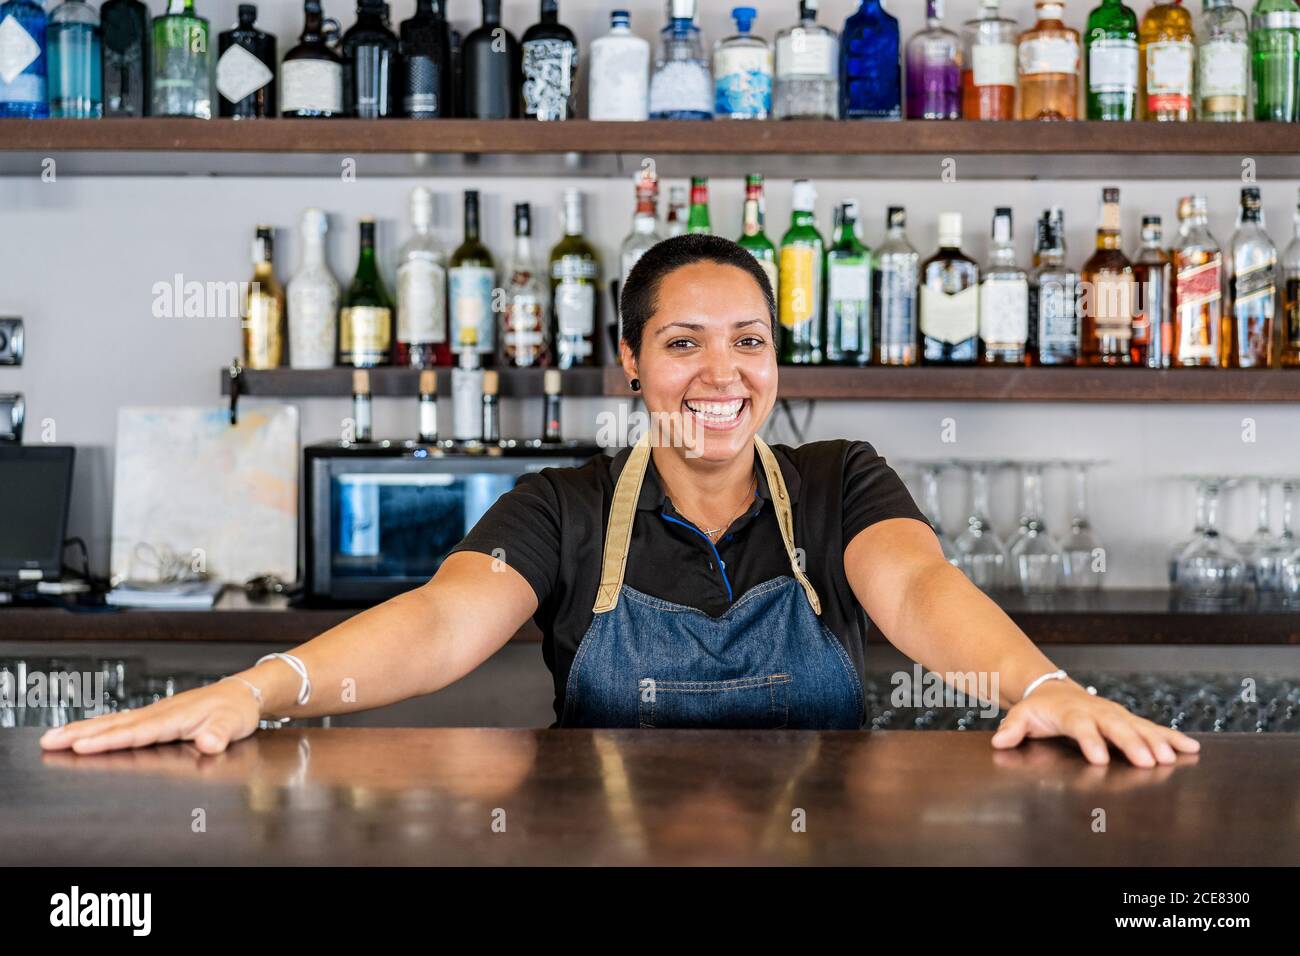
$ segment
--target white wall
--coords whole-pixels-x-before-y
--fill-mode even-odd
[[[472,186],[484,190],[483,233],[500,262],[510,250],[510,208],[515,201],[533,201],[538,245],[544,251],[557,237],[560,190],[571,182],[556,178],[365,178],[356,181],[289,178],[118,178],[0,179],[0,314],[22,314],[28,323],[28,359],[22,369],[0,369],[0,391],[24,391],[28,401],[29,441],[39,440],[39,422],[54,419],[58,441],[81,447],[71,533],[87,538],[98,569],[107,567],[116,409],[134,404],[219,404],[218,369],[240,350],[238,320],[156,319],[151,316],[152,287],[180,272],[188,279],[228,282],[249,279],[248,249],[255,224],[276,225],[278,274],[287,280],[300,255],[295,229],[302,208],[319,205],[331,214],[330,262],[344,283],[355,265],[357,216],[379,216],[381,260],[390,275],[405,230],[406,196],[417,182],[436,191],[438,231],[449,249],[460,237],[460,191]],[[806,438],[842,436],[869,439],[890,459],[947,457],[1098,458],[1111,462],[1094,476],[1094,524],[1110,552],[1112,586],[1158,586],[1164,581],[1163,557],[1169,542],[1191,530],[1191,493],[1171,476],[1188,471],[1300,473],[1297,410],[1288,406],[1071,405],[823,402],[816,406]],[[1157,212],[1173,223],[1177,197],[1198,189],[1210,196],[1211,230],[1224,243],[1232,233],[1239,186],[1234,181],[1128,181],[1120,161],[1101,161],[1096,181],[978,182],[826,180],[819,182],[819,218],[828,229],[831,208],[840,198],[857,197],[863,204],[867,242],[880,241],[885,205],[900,202],[908,208],[911,240],[925,255],[934,247],[938,212],[961,211],[966,219],[967,251],[982,259],[993,205],[1013,206],[1022,263],[1030,259],[1032,220],[1051,203],[1065,207],[1071,263],[1078,266],[1089,252],[1101,185],[1121,186],[1127,247],[1135,246],[1140,215]],[[621,180],[581,180],[588,197],[588,233],[611,269],[632,215],[632,185]],[[321,399],[301,402],[304,442],[335,438],[348,403]],[[1263,183],[1268,227],[1281,246],[1289,241],[1296,181]],[[585,43],[605,29],[611,0],[563,0],[560,14]],[[711,196],[714,227],[725,235],[738,234],[743,191],[740,181],[715,179]],[[283,52],[300,29],[300,3],[261,3],[261,26],[278,34]],[[376,433],[403,437],[415,430],[414,404],[381,399],[376,413]],[[566,405],[566,430],[574,437],[595,436],[595,413],[613,404],[589,399]],[[503,433],[534,434],[541,416],[536,402],[506,403]],[[790,182],[769,183],[768,232],[776,240],[789,220]],[[795,17],[796,3],[759,0],[758,30],[768,37]],[[1014,477],[1007,473],[997,482],[996,519],[1005,530],[1015,525]],[[658,0],[628,2],[637,31],[649,38],[662,20]],[[1230,529],[1247,534],[1253,520],[1253,490],[1229,499]],[[701,22],[710,40],[722,35],[729,3],[703,0]],[[506,0],[506,24],[518,34],[536,17],[534,3]],[[199,1],[200,10],[221,30],[233,22],[235,2]],[[894,1],[906,36],[921,26],[924,3]],[[949,483],[944,518],[950,529],[961,523],[964,490]],[[477,19],[477,2],[451,0],[452,20],[465,28]],[[839,26],[855,4],[834,0],[824,5],[822,21]],[[1049,483],[1049,508],[1058,528],[1064,519],[1063,485]],[[975,0],[949,3],[949,26],[974,15]],[[1031,18],[1031,0],[1014,0],[1003,7],[1027,26]],[[940,421],[957,420],[957,443],[940,442]],[[1073,2],[1067,18],[1078,29],[1091,3]],[[1242,442],[1242,419],[1257,421],[1257,442]],[[326,12],[351,24],[346,4],[330,0]],[[410,1],[394,4],[394,20],[409,16]]]

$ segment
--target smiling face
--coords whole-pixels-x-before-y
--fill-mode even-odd
[[[681,420],[690,449],[673,442],[674,449],[687,458],[722,463],[753,447],[753,438],[774,407],[777,388],[777,365],[772,326],[764,294],[753,277],[738,267],[703,260],[675,269],[660,280],[654,313],[645,324],[639,354],[634,357],[625,342],[621,347],[622,364],[629,378],[639,377],[647,412]]]

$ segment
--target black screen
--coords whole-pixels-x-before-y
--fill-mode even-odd
[[[72,469],[73,448],[60,447],[31,448],[19,446],[0,449],[0,577],[14,576],[17,569],[40,567],[47,577],[59,577],[62,546],[65,533]]]

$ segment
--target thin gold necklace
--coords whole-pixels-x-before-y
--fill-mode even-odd
[[[753,497],[757,490],[757,475],[755,474],[752,481],[750,491],[743,506],[727,523],[720,527],[712,529],[699,528],[700,532],[710,538],[722,532],[733,523],[742,514],[747,510],[753,500]]]

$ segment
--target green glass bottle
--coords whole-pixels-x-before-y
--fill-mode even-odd
[[[169,0],[166,14],[155,18],[152,27],[152,113],[156,116],[171,116],[210,119],[212,114],[211,84],[209,66],[209,26],[207,20],[195,14],[193,0]]]
[[[549,258],[554,322],[553,341],[555,345],[556,364],[562,369],[600,364],[601,357],[597,352],[598,341],[596,330],[601,327],[597,317],[598,291],[600,283],[601,265],[598,253],[584,235],[582,194],[578,189],[570,188],[564,191],[563,237],[553,248]]]
[[[1294,0],[1258,0],[1252,12],[1250,27],[1250,43],[1253,83],[1255,94],[1255,119],[1259,121],[1293,122],[1297,120],[1297,65],[1300,54],[1300,10]]]
[[[815,190],[811,181],[800,178],[793,183],[793,206],[791,226],[782,239],[779,264],[779,361],[784,364],[818,364],[822,363],[824,279],[825,257],[823,240],[815,225]]]
[[[495,263],[490,251],[480,238],[479,194],[477,190],[467,190],[464,194],[464,239],[449,259],[448,278],[448,309],[451,347],[459,362],[468,360],[463,353],[476,352],[473,361],[482,366],[493,365],[496,348],[496,314],[494,310],[496,281]]]
[[[826,361],[830,363],[865,365],[870,362],[873,350],[871,305],[873,256],[870,249],[861,242],[857,234],[859,212],[856,200],[849,200],[838,206],[835,212],[835,232],[827,256],[827,316]]]
[[[1087,81],[1086,116],[1087,120],[1130,121],[1135,118],[1138,78],[1138,19],[1135,13],[1120,0],[1102,0],[1101,4],[1089,14],[1084,36],[1087,53]]]
[[[712,234],[708,201],[708,181],[706,177],[692,177],[691,184],[691,202],[688,220],[688,232],[692,234]]]
[[[744,205],[742,234],[737,241],[757,259],[767,276],[772,290],[774,301],[778,301],[779,281],[776,248],[765,233],[764,177],[759,174],[751,174],[746,177],[746,196]]]
[[[393,340],[393,307],[379,272],[375,250],[375,220],[367,217],[360,220],[360,250],[356,273],[344,299],[340,313],[339,348],[339,364],[346,366],[367,367],[391,364]]]

